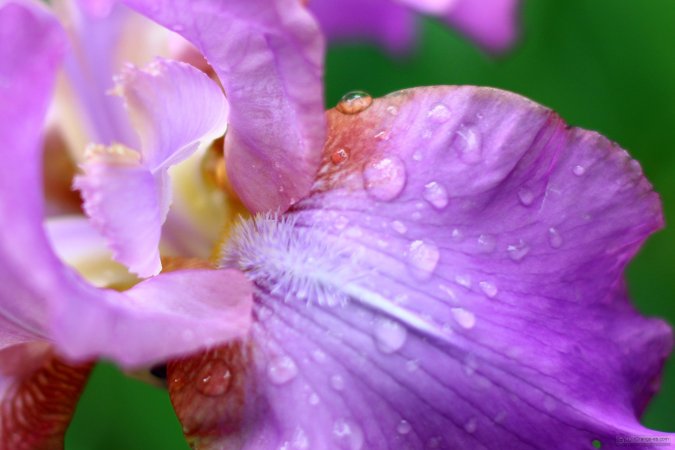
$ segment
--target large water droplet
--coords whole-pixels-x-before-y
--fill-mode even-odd
[[[399,350],[405,343],[407,336],[407,331],[405,327],[396,321],[384,318],[380,318],[375,322],[374,331],[374,336],[378,349],[384,353],[393,353]]]
[[[397,432],[402,435],[409,434],[412,429],[412,427],[409,422],[405,420],[401,420],[397,426]]]
[[[294,361],[288,356],[275,357],[268,365],[267,370],[267,375],[272,383],[279,385],[287,383],[297,376],[298,369]]]
[[[437,209],[442,209],[446,207],[448,203],[448,194],[446,188],[442,185],[437,182],[433,181],[425,184],[425,189],[423,195],[424,199]]]
[[[230,386],[232,375],[228,366],[223,360],[213,360],[206,363],[201,369],[197,378],[197,390],[207,396],[220,396],[226,394]]]
[[[573,173],[578,176],[582,176],[585,172],[586,171],[585,167],[584,167],[580,165],[576,165],[573,169]]]
[[[527,254],[529,253],[530,249],[529,245],[521,239],[515,244],[508,245],[507,250],[510,258],[514,261],[518,262],[524,259]]]
[[[461,160],[468,164],[476,164],[482,161],[482,153],[483,151],[480,133],[472,127],[462,126],[456,133],[457,137],[454,142]]]
[[[451,311],[456,322],[461,326],[466,329],[470,329],[474,327],[476,322],[475,314],[462,308],[452,308]]]
[[[331,160],[333,164],[338,165],[345,162],[349,159],[350,154],[350,150],[346,147],[341,147],[343,148],[339,148],[333,152],[331,156]]]
[[[496,285],[488,281],[480,281],[479,285],[481,289],[485,294],[487,296],[491,298],[493,298],[497,295],[498,291]]]
[[[430,278],[437,265],[440,258],[440,253],[438,248],[435,244],[421,240],[416,240],[410,244],[408,252],[408,264],[412,274],[416,278],[420,280],[426,280]]]
[[[521,204],[525,206],[529,206],[533,203],[534,199],[534,193],[529,188],[523,187],[518,192],[518,197],[520,201]]]
[[[451,113],[449,109],[445,104],[441,103],[436,103],[428,113],[427,115],[430,120],[434,122],[441,123],[445,122],[451,117]]]
[[[357,114],[368,108],[372,103],[373,99],[369,94],[363,91],[351,91],[344,95],[339,102],[336,108],[338,111],[344,114]]]
[[[333,424],[333,434],[340,443],[348,450],[362,450],[364,443],[364,434],[361,428],[357,424],[350,420],[340,419]]]
[[[366,164],[363,173],[365,187],[368,193],[377,200],[388,201],[395,199],[401,193],[406,182],[406,172],[404,163],[397,156],[391,156],[372,161]]]
[[[548,229],[548,239],[549,245],[553,248],[559,248],[561,247],[563,243],[563,239],[559,232],[556,228],[552,227]]]

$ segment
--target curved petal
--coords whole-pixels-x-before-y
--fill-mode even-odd
[[[409,9],[390,0],[311,0],[308,6],[317,19],[322,29],[329,41],[344,41],[352,39],[367,39],[383,45],[392,51],[397,52],[408,49],[413,41],[415,35],[416,23],[413,12]]]
[[[161,270],[159,247],[162,225],[166,219],[171,199],[171,190],[168,184],[168,168],[193,154],[200,145],[205,145],[224,133],[227,126],[228,105],[217,84],[196,68],[184,63],[160,59],[141,70],[129,66],[120,78],[117,91],[124,99],[141,137],[143,147],[140,154],[119,145],[103,148],[96,146],[90,148],[86,161],[82,166],[85,174],[75,179],[74,188],[81,190],[84,201],[84,208],[94,225],[109,241],[115,260],[127,265],[131,271],[142,277],[157,275]]]
[[[33,343],[22,345],[17,345],[0,351],[0,450],[31,450],[63,448],[65,433],[75,411],[76,404],[85,385],[92,367],[91,363],[76,365],[67,364],[54,355],[50,347],[44,343]]]
[[[310,195],[280,219],[270,215],[242,225],[225,254],[223,264],[241,268],[255,283],[255,323],[249,340],[234,353],[193,368],[195,374],[230,367],[232,392],[223,392],[219,417],[213,407],[184,423],[200,448],[264,448],[363,449],[594,448],[594,439],[611,449],[621,435],[674,438],[642,428],[637,418],[658,385],[660,371],[673,343],[671,331],[663,321],[643,318],[629,304],[622,279],[624,268],[647,236],[663,224],[659,199],[627,152],[595,133],[568,127],[553,112],[515,95],[483,87],[421,88],[390,95],[357,115],[328,112],[330,133],[321,174]],[[198,383],[170,388],[181,417],[209,401]],[[168,380],[180,370],[173,365]]]
[[[512,46],[517,38],[518,32],[518,19],[517,15],[521,0],[457,0],[455,5],[444,14],[445,20],[448,24],[457,29],[489,51],[496,52],[503,52]]]
[[[250,306],[250,285],[243,275],[232,271],[187,271],[160,275],[124,293],[93,288],[61,263],[51,249],[43,227],[43,205],[40,168],[40,137],[55,71],[65,40],[63,33],[55,19],[40,5],[18,1],[3,3],[0,7],[0,101],[0,147],[3,163],[0,167],[0,215],[3,231],[0,237],[0,324],[9,324],[11,328],[2,328],[1,343],[7,345],[31,338],[51,340],[58,352],[73,360],[104,356],[128,366],[148,364],[202,349],[207,345],[228,341],[231,337],[246,332]]]
[[[230,125],[226,139],[226,157],[228,176],[245,205],[252,211],[285,209],[308,192],[319,163],[319,155],[316,149],[322,147],[325,135],[322,84],[323,43],[318,28],[305,8],[297,0],[241,0],[230,2],[155,0],[126,0],[127,4],[154,20],[172,29],[194,44],[206,58],[220,78],[231,106]]]

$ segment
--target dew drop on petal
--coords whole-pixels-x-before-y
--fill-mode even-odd
[[[408,360],[405,365],[408,372],[412,372],[410,373],[417,371],[419,368],[419,361],[415,360]]]
[[[374,336],[378,349],[384,353],[389,354],[398,351],[405,343],[407,336],[407,331],[405,327],[396,321],[384,318],[380,318],[376,320],[374,327]]]
[[[551,227],[548,231],[548,239],[549,245],[553,248],[559,248],[563,245],[563,241],[562,237],[557,229],[553,227]]]
[[[518,197],[521,204],[525,206],[529,206],[533,203],[534,199],[534,194],[531,189],[524,187],[518,191]]]
[[[401,420],[397,426],[397,432],[402,435],[409,434],[412,429],[412,427],[409,422],[405,420]]]
[[[396,220],[391,223],[391,227],[398,233],[400,234],[404,234],[407,232],[407,228],[405,224],[400,221]]]
[[[463,126],[456,132],[457,137],[454,142],[461,160],[468,164],[476,164],[482,161],[483,156],[482,151],[483,153],[481,137],[478,131],[471,127]]]
[[[232,375],[228,366],[223,360],[213,360],[204,365],[201,369],[197,378],[197,390],[201,393],[207,396],[221,396],[227,393],[231,383]]]
[[[420,280],[426,280],[430,278],[438,263],[440,258],[440,252],[438,248],[435,244],[421,240],[415,240],[410,245],[408,251],[408,265],[411,272],[414,277]]]
[[[326,360],[326,354],[322,351],[320,350],[316,350],[312,352],[312,356],[314,360],[318,363],[324,363]]]
[[[357,424],[350,420],[340,419],[333,424],[333,434],[338,441],[348,450],[362,450],[365,440],[363,431]]]
[[[512,260],[517,262],[522,261],[529,252],[530,248],[528,244],[524,240],[520,240],[514,244],[508,245],[507,250],[509,256]]]
[[[315,406],[319,404],[320,402],[320,397],[315,393],[311,393],[308,399],[308,403],[313,406]]]
[[[419,150],[418,150],[413,153],[412,158],[413,160],[418,162],[422,160],[423,159],[423,155],[421,151]]]
[[[461,275],[461,274],[455,276],[455,282],[461,286],[466,287],[464,288],[470,289],[472,285],[471,275]]]
[[[294,361],[289,356],[282,356],[280,357],[276,357],[271,360],[267,367],[267,373],[268,377],[272,383],[279,385],[287,383],[297,376],[298,369]]]
[[[344,388],[344,380],[342,376],[337,374],[333,375],[332,375],[330,379],[330,383],[333,389],[337,391],[342,391]]]
[[[474,327],[476,322],[475,314],[462,308],[452,308],[451,311],[456,322],[461,326],[466,329],[470,329]]]
[[[398,108],[395,106],[391,105],[387,107],[386,110],[390,115],[395,116],[398,114]]]
[[[477,242],[478,244],[478,250],[482,253],[490,253],[495,250],[496,246],[496,239],[493,235],[487,234],[481,234],[478,238]]]
[[[350,151],[349,148],[344,147],[336,150],[332,153],[331,158],[332,163],[336,165],[342,164],[348,160],[350,155]]]
[[[369,94],[363,91],[351,91],[344,95],[339,102],[336,108],[341,113],[350,115],[359,113],[367,109],[372,104],[373,100]]]
[[[470,420],[465,423],[464,428],[467,433],[473,433],[476,431],[477,427],[477,421],[475,418],[471,418]]]
[[[401,193],[406,182],[406,171],[404,163],[397,156],[390,156],[368,162],[363,171],[364,185],[369,195],[378,200],[386,201],[390,201],[394,199]]]
[[[496,285],[488,281],[480,281],[479,285],[484,294],[490,298],[494,298],[497,295],[498,291]]]
[[[305,431],[301,428],[297,427],[294,431],[291,441],[291,445],[290,449],[297,450],[307,450],[310,448],[310,444],[309,439]]]
[[[435,181],[431,181],[425,185],[425,189],[423,195],[424,199],[437,209],[442,209],[446,207],[448,203],[448,194],[446,188],[442,185]]]
[[[573,169],[573,173],[578,176],[582,176],[585,172],[586,170],[583,166],[579,165],[576,165]]]
[[[430,120],[437,123],[443,123],[447,121],[451,117],[451,113],[448,107],[444,104],[439,102],[434,105],[428,113],[427,115]]]

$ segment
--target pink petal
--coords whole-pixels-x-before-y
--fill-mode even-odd
[[[622,271],[648,235],[662,226],[661,203],[635,162],[623,150],[598,134],[570,127],[549,110],[516,95],[492,89],[469,87],[438,87],[402,91],[376,101],[359,115],[328,112],[330,135],[320,176],[311,194],[281,218],[261,217],[242,226],[225,255],[223,264],[240,268],[257,284],[251,339],[193,367],[193,373],[217,374],[223,364],[232,370],[231,390],[216,400],[198,380],[171,393],[183,423],[199,448],[267,449],[283,446],[318,449],[537,448],[590,449],[594,439],[611,448],[621,435],[673,438],[644,428],[637,419],[656,389],[663,364],[673,345],[671,330],[663,321],[641,317],[628,302]]]
[[[127,293],[97,289],[87,284],[76,274],[61,263],[51,249],[43,228],[43,208],[40,163],[40,136],[56,69],[66,39],[56,20],[41,6],[24,2],[4,2],[0,8],[0,116],[0,149],[3,159],[0,169],[0,214],[3,232],[0,237],[0,342],[3,346],[31,339],[51,340],[59,352],[72,359],[83,359],[104,356],[126,365],[143,365],[203,349],[207,345],[225,342],[233,336],[246,332],[250,305],[250,285],[243,275],[232,271],[189,271],[164,274],[138,285]]]
[[[457,29],[486,49],[495,52],[501,52],[506,50],[514,44],[518,34],[518,14],[521,0],[457,0],[456,5],[445,14],[445,19],[449,25]]]
[[[319,163],[317,149],[323,145],[325,135],[322,83],[323,43],[318,28],[304,7],[296,0],[241,0],[223,3],[207,1],[127,0],[127,4],[154,20],[172,29],[193,43],[206,58],[220,78],[231,106],[230,126],[226,139],[226,152],[228,176],[246,206],[253,211],[285,209],[308,192]]]
[[[166,60],[158,60],[141,70],[129,66],[119,81],[118,90],[124,99],[141,137],[142,149],[140,155],[124,147],[96,148],[82,167],[85,174],[76,178],[74,186],[82,192],[85,210],[95,226],[108,240],[116,261],[126,264],[131,271],[142,277],[154,276],[161,271],[159,247],[162,225],[166,219],[171,199],[171,192],[168,183],[168,168],[186,158],[198,148],[223,134],[227,125],[228,105],[218,86],[202,72],[187,64]]]

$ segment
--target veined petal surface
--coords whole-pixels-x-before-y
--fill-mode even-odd
[[[197,448],[428,449],[555,448],[570,449],[618,447],[622,435],[674,438],[642,427],[637,419],[657,387],[662,366],[673,345],[671,330],[663,321],[641,317],[629,303],[623,280],[623,269],[648,235],[662,226],[661,204],[637,164],[624,150],[596,133],[568,127],[554,112],[516,95],[488,88],[441,87],[406,90],[383,98],[359,114],[328,113],[330,131],[320,175],[310,195],[281,217],[263,216],[240,227],[222,261],[243,271],[256,283],[254,325],[249,339],[218,354],[195,357],[183,365],[202,360],[191,372],[229,366],[231,393],[221,392],[220,408],[199,408],[215,400],[193,385],[181,384],[182,365],[170,366],[169,379],[172,399]]]
[[[325,138],[325,120],[323,114],[322,70],[324,49],[321,34],[312,17],[297,0],[240,0],[228,2],[173,0],[128,0],[124,2],[141,13],[180,34],[197,47],[214,69],[222,84],[231,107],[230,122],[225,144],[227,171],[229,179],[247,208],[253,211],[284,210],[291,204],[306,195],[318,168],[320,153]]]

